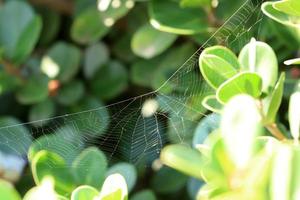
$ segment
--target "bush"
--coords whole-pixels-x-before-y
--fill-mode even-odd
[[[29,200],[42,199],[103,200],[207,199],[298,199],[297,167],[300,116],[298,104],[299,100],[299,69],[294,66],[300,63],[297,54],[300,42],[299,29],[300,6],[297,0],[272,1],[263,3],[259,0],[162,0],[6,0],[0,2],[0,191],[0,199],[14,200],[21,199]],[[292,67],[282,67],[282,62]]]

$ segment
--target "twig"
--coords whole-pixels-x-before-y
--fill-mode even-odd
[[[273,124],[266,125],[266,127],[272,135],[279,139],[279,140],[283,140],[286,139],[286,138],[281,131],[280,131],[275,123],[271,123]]]
[[[15,66],[9,62],[5,60],[2,59],[0,62],[0,64],[2,64],[5,71],[11,75],[15,76],[21,79],[22,81],[23,79],[23,78],[19,69]]]

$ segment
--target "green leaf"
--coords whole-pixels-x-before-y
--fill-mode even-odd
[[[162,194],[170,194],[175,193],[178,191],[182,190],[186,185],[188,178],[186,175],[179,172],[171,168],[167,167],[161,167],[153,176],[151,180],[151,186],[153,190],[157,193]]]
[[[299,146],[295,146],[293,149],[293,161],[291,174],[293,175],[292,178],[292,180],[290,184],[291,186],[291,196],[295,199],[299,199],[300,197],[299,189],[300,183],[300,174],[298,168],[299,170],[300,164],[300,151]]]
[[[91,81],[90,83],[91,85],[91,89],[93,93],[94,94],[101,99],[106,100],[112,99],[113,98],[117,96],[121,93],[127,88],[128,76],[126,68],[120,63],[116,61],[111,61],[106,65],[101,68]]]
[[[208,136],[211,133],[219,127],[220,119],[220,115],[216,114],[217,113],[213,113],[206,116],[202,119],[201,120],[195,130],[193,140],[193,146],[196,147],[197,147],[198,144],[203,144],[205,140]]]
[[[291,95],[289,105],[289,118],[290,130],[293,137],[296,142],[297,144],[299,139],[300,133],[300,103],[299,105],[300,99],[300,91],[296,91]]]
[[[178,68],[183,65],[190,56],[194,53],[196,49],[192,43],[187,43],[178,47],[173,49],[169,52],[163,57],[158,65],[157,69],[154,74],[154,76],[152,80],[150,80],[152,84],[152,88],[155,90],[159,89],[159,92],[164,94],[169,93],[173,90],[176,90],[184,86],[171,82],[173,81],[167,81],[170,77],[171,75],[175,73]],[[186,76],[184,77],[188,80],[192,77]],[[186,87],[184,87],[184,90],[186,90]]]
[[[80,153],[83,150],[84,146],[84,142],[82,138],[78,129],[77,130],[74,126],[68,125],[64,125],[66,126],[62,126],[55,130],[52,129],[54,128],[47,129],[43,129],[43,135],[36,139],[34,141],[30,147],[28,154],[28,159],[31,161],[38,152],[42,150],[47,150],[56,153],[62,157],[70,164]],[[52,120],[52,122],[54,122],[55,123],[56,122]]]
[[[35,187],[34,187],[27,192],[24,197],[23,200],[39,200],[45,198],[46,195],[48,199],[54,200],[68,200],[66,197],[58,195],[55,191],[54,188],[54,179],[50,177],[47,177],[42,180],[41,184]]]
[[[289,15],[296,16],[300,17],[300,1],[296,0],[281,0],[283,1],[274,2],[273,5],[274,8],[285,13]]]
[[[98,10],[100,11],[105,24],[109,25],[113,25],[117,20],[121,18],[127,14],[129,10],[133,8],[135,4],[135,2],[131,0],[120,0],[119,2],[115,2],[111,1],[109,2],[105,0],[99,0],[98,3]]]
[[[237,58],[233,52],[226,48],[222,46],[214,46],[212,47],[206,48],[201,54],[199,60],[199,65],[202,75],[209,84],[212,87],[216,89],[224,82],[228,79],[237,74],[238,70],[240,69],[240,65]]]
[[[209,95],[204,98],[202,102],[202,106],[206,108],[206,109],[216,113],[220,113],[223,106],[217,99],[215,95]]]
[[[138,30],[134,35],[131,42],[131,47],[134,53],[139,56],[148,59],[152,58],[160,54],[170,47],[173,44],[177,37],[176,35],[159,31],[155,29],[151,26],[151,25],[147,24],[138,29]]]
[[[291,16],[274,8],[273,6],[275,2],[264,2],[262,5],[262,10],[265,15],[278,22],[282,24],[296,28],[300,27],[299,26],[300,21],[300,17],[295,16]]]
[[[97,137],[105,133],[105,132],[108,127],[110,120],[108,109],[104,104],[104,103],[95,98],[87,96],[83,99],[78,104],[74,105],[70,110],[74,113],[82,112],[79,114],[77,114],[69,116],[69,119],[71,119],[76,122],[76,125],[80,133],[83,134],[88,137]],[[90,112],[86,112],[82,113],[83,110],[88,111],[86,110],[91,110]]]
[[[85,10],[79,15],[74,19],[71,29],[71,36],[73,40],[79,43],[84,44],[92,43],[100,39],[107,34],[109,30],[109,26],[105,25],[102,19],[101,13],[95,8],[93,6],[92,8]]]
[[[54,102],[49,99],[34,105],[30,108],[29,113],[29,121],[34,124],[33,125],[38,127],[41,126],[42,126],[49,122],[48,120],[44,120],[44,119],[48,119],[54,116],[55,114],[55,106]]]
[[[0,180],[0,195],[1,199],[10,200],[21,200],[21,198],[17,191],[14,189],[13,185],[12,185],[9,183],[3,180]]]
[[[161,57],[161,56],[151,59],[147,60],[144,60],[140,59],[133,63],[133,65],[129,68],[131,69],[130,74],[131,80],[134,84],[145,87],[151,88],[151,81],[148,80],[153,80],[155,76],[155,71],[158,69]]]
[[[87,185],[100,189],[103,183],[105,178],[105,174],[107,167],[107,161],[104,153],[96,148],[95,147],[91,147],[86,149],[76,158],[72,164],[72,165],[74,176],[78,185]]]
[[[283,63],[286,65],[299,65],[300,63],[300,58],[298,58],[294,59],[287,60]]]
[[[56,97],[55,97],[58,103],[65,106],[69,106],[74,104],[80,100],[84,95],[84,92],[85,90],[83,82],[79,80],[72,80],[61,87],[58,92]]]
[[[37,185],[41,184],[44,178],[50,177],[54,180],[55,190],[57,192],[62,195],[70,195],[73,190],[74,188],[75,190],[75,182],[72,175],[63,158],[56,154],[48,151],[42,150],[35,155],[31,163],[31,167],[34,180]]]
[[[42,72],[46,74],[49,78],[53,79],[57,79],[64,83],[69,81],[75,76],[79,69],[79,67],[81,56],[80,50],[75,46],[71,44],[64,42],[59,42],[54,44],[43,58],[41,64],[41,68]]]
[[[270,95],[265,98],[263,102],[264,106],[265,114],[266,112],[265,121],[267,123],[271,123],[275,122],[276,116],[282,101],[284,87],[285,75],[286,74],[282,73],[277,83],[274,88],[274,89]]]
[[[4,57],[9,60],[17,64],[21,64],[31,53],[39,37],[41,31],[42,25],[41,19],[36,15],[32,9],[26,2],[22,1],[17,1],[14,0],[6,2],[0,9],[0,46],[4,51]]]
[[[156,200],[156,196],[155,196],[154,192],[148,189],[144,189],[146,190],[139,191],[139,192],[134,194],[130,199],[133,200]]]
[[[22,104],[33,104],[41,102],[45,100],[48,96],[48,78],[44,76],[32,76],[23,84],[21,88],[19,88],[16,94],[16,97],[18,101]]]
[[[23,156],[26,155],[30,145],[32,141],[32,137],[29,132],[25,127],[26,126],[22,125],[20,121],[12,117],[4,117],[4,116],[0,118],[0,142],[1,140],[0,150],[7,153],[11,154],[15,154],[19,156]]]
[[[150,20],[151,25],[155,28],[162,31],[178,34],[191,35],[198,33],[204,33],[202,32],[212,31],[212,28],[208,27],[207,17],[205,11],[201,9],[191,8],[181,8],[179,4],[175,1],[169,0],[160,1],[162,0],[151,0],[149,8]]]
[[[246,71],[255,72],[261,76],[262,80],[262,91],[266,93],[267,93],[271,92],[276,83],[276,82],[278,75],[278,63],[276,55],[273,49],[267,44],[263,42],[257,41],[254,39],[252,39],[251,42],[246,45],[241,51],[238,58],[241,64],[242,68],[242,70]]]
[[[236,75],[225,82],[219,87],[216,94],[217,98],[220,102],[225,104],[226,103],[233,97],[239,94],[247,94],[255,98],[258,98],[261,94],[262,81],[261,77],[257,74],[255,73],[245,72]]]
[[[13,91],[17,88],[18,85],[20,85],[20,81],[17,77],[13,76],[12,76],[6,72],[4,70],[1,65],[2,71],[0,68],[0,95],[4,95],[6,93]]]
[[[209,7],[211,3],[211,0],[181,0],[180,2],[180,6],[184,8],[187,7]]]
[[[137,179],[137,172],[135,166],[131,164],[127,163],[118,163],[110,167],[106,173],[107,177],[108,176],[112,174],[116,174],[116,173],[120,174],[124,177],[127,184],[128,192],[130,192],[134,187],[136,183]]]
[[[58,33],[60,29],[61,22],[61,18],[59,14],[53,10],[42,7],[44,8],[39,8],[38,11],[40,14],[41,15],[44,26],[42,28],[41,35],[38,43],[44,46],[48,45],[54,40]]]
[[[127,189],[126,182],[122,175],[118,174],[113,174],[109,176],[108,176],[105,181],[102,188],[100,193],[99,200],[127,200],[128,198],[128,193]]]
[[[189,147],[182,145],[171,145],[164,148],[161,153],[160,158],[163,163],[164,164],[191,176],[195,177],[199,179],[202,179],[201,170],[202,165],[203,167],[203,163],[201,155],[198,151]]]
[[[78,187],[72,192],[71,199],[72,200],[91,200],[96,199],[97,195],[98,197],[99,192],[94,188],[90,186],[86,185],[83,185]]]
[[[276,153],[274,156],[272,166],[272,173],[270,183],[270,189],[271,199],[275,200],[288,199],[292,199],[290,195],[291,189],[291,179],[293,175],[292,173],[291,175],[292,169],[292,150],[291,146],[285,145],[279,145],[276,149]],[[285,169],[287,170],[282,170]]]
[[[93,44],[88,47],[85,51],[84,60],[84,66],[83,71],[86,78],[92,78],[97,71],[99,69],[106,63],[108,62],[109,58],[109,52],[107,47],[104,43],[100,42],[99,43]]]
[[[244,169],[248,164],[252,156],[255,149],[255,138],[259,135],[261,131],[260,124],[261,120],[261,116],[260,112],[257,107],[255,100],[251,96],[245,95],[239,95],[234,97],[228,102],[224,108],[220,127],[222,135],[224,139],[226,149],[230,157],[238,169]]]

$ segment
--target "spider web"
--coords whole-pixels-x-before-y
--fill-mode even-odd
[[[135,164],[140,164],[147,165],[157,158],[163,146],[168,142],[189,143],[195,127],[201,118],[205,116],[207,112],[201,105],[201,99],[211,93],[211,89],[202,78],[199,68],[198,63],[199,56],[203,49],[216,44],[224,45],[236,52],[238,52],[251,38],[259,35],[260,27],[260,23],[262,19],[262,15],[260,11],[262,0],[247,0],[243,4],[236,12],[232,14],[218,30],[184,63],[172,72],[172,74],[156,91],[132,98],[113,104],[85,110],[48,119],[42,119],[38,121],[9,126],[1,127],[0,132],[10,135],[0,142],[0,146],[4,147],[20,157],[24,157],[24,152],[27,152],[28,146],[25,142],[25,134],[19,131],[20,126],[25,126],[36,140],[35,149],[47,149],[55,152],[64,157],[69,164],[84,148],[91,146],[96,146],[102,150],[107,156],[108,161],[111,163],[122,160]],[[34,124],[47,122],[47,126],[37,127],[33,126]],[[18,142],[25,145],[17,146],[14,145],[17,140]]]

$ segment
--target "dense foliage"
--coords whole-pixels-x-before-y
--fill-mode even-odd
[[[300,41],[300,5],[298,0],[288,0],[265,2],[258,0],[53,0],[0,0],[0,199],[11,200],[38,200],[42,199],[57,200],[108,200],[203,199],[271,199],[280,200],[299,199],[298,173],[300,117],[299,69],[295,67],[300,61],[297,57]]]

